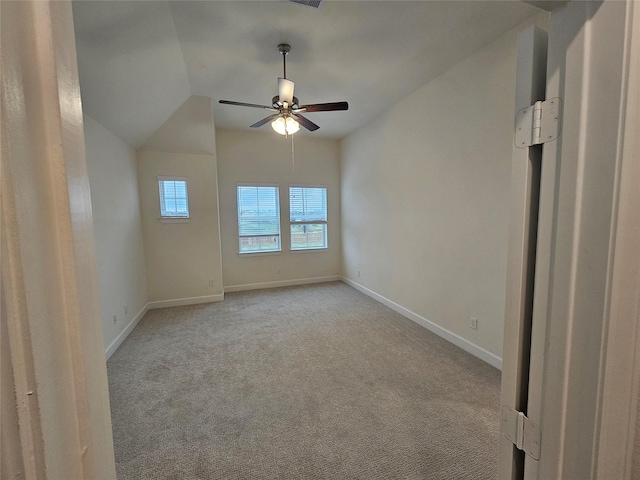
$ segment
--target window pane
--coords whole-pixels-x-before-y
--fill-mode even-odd
[[[186,195],[186,183],[184,182],[173,182],[175,190],[175,194],[178,198],[187,196]]]
[[[237,186],[239,247],[239,252],[274,251],[280,251],[279,191],[278,187]]]
[[[322,187],[290,187],[290,222],[327,221],[327,213],[326,188]]]
[[[240,253],[253,252],[258,252],[279,251],[280,249],[279,235],[272,236],[240,236]]]
[[[176,212],[178,215],[182,215],[184,216],[188,215],[187,208],[186,200],[184,199],[177,199],[176,202]]]
[[[187,186],[186,180],[159,180],[160,206],[161,216],[170,218],[174,217],[185,218],[189,217]]]
[[[291,249],[295,250],[327,248],[327,231],[326,224],[293,224],[291,227]]]

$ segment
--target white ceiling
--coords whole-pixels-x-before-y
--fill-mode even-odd
[[[287,59],[287,77],[295,82],[295,94],[303,104],[339,101],[349,101],[349,111],[305,114],[322,128],[310,135],[337,138],[347,135],[404,97],[535,13],[535,8],[515,0],[487,1],[347,1],[325,0],[319,10],[281,0],[243,1],[103,1],[81,0],[73,3],[81,88],[85,112],[133,147],[140,147],[190,95],[208,96],[214,99],[214,122],[218,128],[243,129],[270,113],[257,109],[217,104],[222,99],[269,105],[277,90],[277,77],[282,76],[282,58],[277,49],[278,43],[289,43],[292,47]]]

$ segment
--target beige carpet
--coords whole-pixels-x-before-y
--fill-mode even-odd
[[[108,363],[112,415],[118,479],[491,479],[496,477],[500,372],[341,282],[327,284],[227,294],[223,303],[153,310],[148,313]]]

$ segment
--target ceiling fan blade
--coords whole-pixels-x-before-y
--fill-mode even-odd
[[[279,113],[275,113],[257,122],[250,126],[250,128],[255,128],[260,127],[265,124],[276,118],[280,115]]]
[[[309,112],[332,111],[344,110],[348,110],[348,102],[333,102],[331,103],[326,103],[307,105],[299,106],[301,107],[297,110]]]
[[[254,104],[239,102],[224,100],[220,100],[219,103],[224,104],[249,107],[265,109],[273,111],[278,111],[278,109],[276,109],[271,106],[269,106]]]
[[[320,127],[303,116],[299,114],[292,114],[298,121],[303,127],[310,131],[314,131],[319,129]]]
[[[282,102],[287,102],[288,105],[291,105],[293,102],[294,82],[285,78],[278,78],[278,84],[279,100]]]

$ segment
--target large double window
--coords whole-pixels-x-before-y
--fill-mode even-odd
[[[279,191],[278,186],[253,185],[238,185],[237,192],[239,246],[239,253],[253,253],[276,252],[281,251],[280,218]],[[327,195],[325,187],[290,186],[289,191],[290,242],[290,250],[310,250],[327,248]]]

